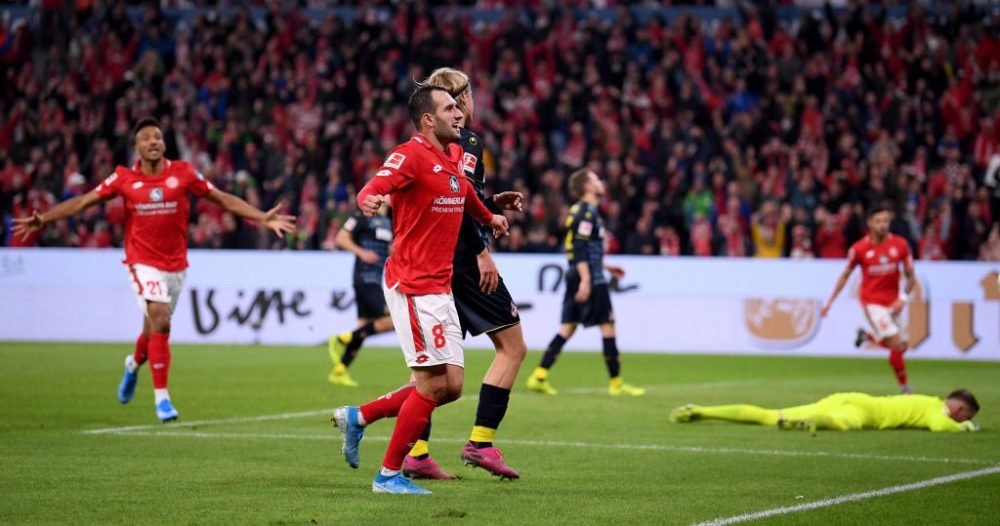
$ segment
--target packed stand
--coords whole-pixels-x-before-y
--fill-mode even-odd
[[[484,159],[491,190],[521,189],[529,198],[525,213],[513,215],[511,236],[498,242],[499,251],[558,252],[568,204],[566,179],[573,168],[589,165],[609,183],[603,207],[612,253],[749,257],[844,257],[849,244],[863,235],[865,205],[889,200],[897,209],[891,230],[906,237],[920,259],[1000,259],[1000,152],[1000,16],[994,7],[951,5],[932,16],[915,7],[900,19],[888,18],[879,7],[806,11],[794,20],[781,20],[769,9],[743,11],[710,24],[689,15],[639,20],[622,7],[613,18],[575,17],[568,11],[505,12],[497,22],[473,21],[467,13],[433,13],[421,2],[395,10],[360,8],[351,22],[326,13],[270,10],[256,19],[246,10],[228,18],[204,9],[177,19],[147,7],[135,24],[123,8],[84,3],[84,11],[37,11],[29,21],[0,26],[0,209],[7,224],[2,239],[6,245],[121,246],[124,212],[115,200],[24,241],[9,238],[9,220],[94,188],[118,164],[131,164],[130,125],[141,116],[158,115],[166,132],[168,155],[193,161],[217,185],[264,209],[282,201],[298,218],[298,232],[279,242],[213,207],[199,204],[192,211],[192,247],[333,249],[336,232],[355,208],[353,195],[381,163],[387,150],[411,134],[405,103],[414,81],[444,64],[470,71],[477,112],[471,128],[481,134],[491,155]]]

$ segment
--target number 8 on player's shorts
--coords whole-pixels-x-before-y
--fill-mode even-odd
[[[448,364],[464,367],[464,355],[462,334],[453,297],[450,293],[411,295],[398,291],[398,283],[391,287],[383,286],[386,302],[408,367],[415,367]]]

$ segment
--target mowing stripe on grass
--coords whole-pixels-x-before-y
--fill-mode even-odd
[[[989,465],[996,464],[997,461],[970,459],[935,457],[884,455],[820,451],[771,450],[731,448],[717,448],[693,446],[674,446],[658,444],[608,444],[577,441],[557,441],[505,439],[502,444],[534,446],[656,451],[691,453],[728,454],[740,454],[758,456],[815,457],[889,461]],[[340,440],[340,434],[334,431],[329,434],[248,433],[222,433],[176,430],[130,430],[110,433],[115,435],[126,436],[134,435],[146,436],[181,437],[231,439],[293,440]],[[467,439],[434,437],[433,442],[456,443],[466,443]],[[366,436],[364,440],[385,442],[389,440],[389,436]]]
[[[934,486],[1000,473],[1000,465],[988,468],[929,479],[908,484],[892,486],[872,491],[851,494],[833,498],[792,506],[771,509],[729,517],[713,519],[713,520],[696,524],[695,526],[720,526],[757,520],[780,515],[834,506],[840,504],[911,491]]]
[[[702,388],[707,389],[712,389],[755,384],[762,383],[758,380],[735,380],[731,381],[721,381],[698,383],[682,383],[649,385],[641,385],[637,387],[651,389],[677,388],[696,389]],[[570,388],[559,391],[566,393],[575,394],[603,393],[607,392],[607,387],[588,387],[584,388]]]

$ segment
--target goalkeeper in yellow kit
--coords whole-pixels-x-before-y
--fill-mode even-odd
[[[917,395],[875,396],[862,393],[839,393],[828,396],[815,403],[783,409],[767,409],[751,405],[698,406],[690,404],[675,408],[670,417],[673,422],[687,422],[710,419],[770,426],[777,426],[781,429],[796,429],[807,430],[813,433],[818,429],[847,431],[851,430],[872,429],[878,430],[903,428],[926,429],[937,432],[979,431],[978,425],[971,420],[979,410],[979,403],[968,390],[960,389],[952,392],[943,400],[935,396]]]

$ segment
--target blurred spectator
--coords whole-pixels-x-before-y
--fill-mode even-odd
[[[788,220],[788,208],[779,211],[776,201],[766,201],[760,211],[754,214],[751,220],[751,230],[755,256],[761,258],[777,258],[782,257],[786,227]]]
[[[892,230],[908,239],[919,257],[975,259],[993,251],[990,238],[1000,217],[1000,116],[996,86],[1000,76],[999,14],[989,3],[915,7],[884,4],[857,2],[817,10],[761,4],[734,20],[709,8],[695,12],[652,4],[591,11],[535,2],[494,19],[480,11],[385,1],[335,12],[260,1],[222,12],[195,4],[177,10],[98,3],[69,15],[59,10],[0,24],[0,214],[5,222],[91,189],[119,164],[131,165],[130,123],[150,113],[162,119],[169,156],[191,161],[218,185],[265,209],[282,201],[299,219],[297,232],[280,242],[210,207],[192,206],[192,246],[227,248],[334,249],[330,241],[353,209],[356,191],[381,163],[387,149],[410,133],[405,106],[412,84],[438,65],[456,66],[470,73],[477,107],[473,128],[484,139],[489,190],[515,189],[528,193],[525,213],[510,214],[511,236],[496,243],[498,250],[558,252],[567,202],[566,175],[586,164],[606,178],[609,194],[603,206],[610,252],[673,255],[844,257],[847,246],[865,234],[864,209],[871,201],[891,200],[896,210]],[[24,241],[0,237],[6,245],[121,246],[124,214],[119,202],[113,201]]]

